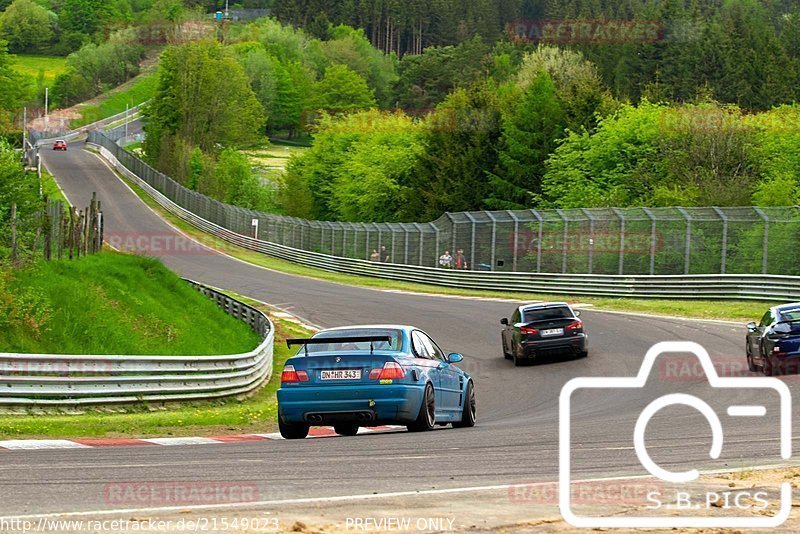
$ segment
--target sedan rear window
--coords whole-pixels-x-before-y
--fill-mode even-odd
[[[781,311],[781,321],[800,321],[800,308],[793,309],[785,310]]]
[[[568,307],[564,306],[565,307],[557,307],[540,309],[524,310],[524,317],[523,322],[528,323],[537,321],[541,321],[559,319],[570,318],[574,317],[573,313]]]
[[[345,329],[343,330],[327,331],[314,336],[314,339],[329,337],[341,338],[344,337],[387,336],[391,338],[391,342],[388,343],[384,341],[374,342],[372,343],[374,351],[381,351],[400,352],[402,349],[402,334],[400,330],[392,329]],[[370,342],[349,342],[343,343],[312,344],[307,346],[309,353],[330,352],[335,352],[370,351]]]

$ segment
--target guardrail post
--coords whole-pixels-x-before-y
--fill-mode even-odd
[[[722,249],[721,256],[721,265],[720,269],[722,275],[726,273],[726,269],[728,237],[728,218],[726,214],[718,207],[712,205],[712,208],[722,220],[723,224]]]
[[[768,257],[769,223],[770,222],[769,218],[766,214],[762,209],[758,207],[754,207],[754,209],[762,218],[764,222],[764,234],[762,248],[762,274],[768,274]]]
[[[650,275],[654,275],[655,267],[655,259],[656,237],[656,218],[648,208],[643,208],[643,211],[647,214],[651,221],[651,235],[650,258]]]

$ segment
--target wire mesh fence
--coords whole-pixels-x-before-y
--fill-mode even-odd
[[[735,274],[765,274],[800,275],[800,256],[797,245],[800,240],[800,207],[710,207],[614,208],[496,211],[448,213],[431,223],[364,223],[313,221],[259,212],[228,205],[191,190],[152,168],[100,132],[92,131],[89,140],[111,152],[121,164],[181,207],[217,225],[242,235],[303,250],[336,256],[400,264],[440,267],[440,258],[446,253],[461,260],[445,263],[449,266],[482,271],[633,275]]]

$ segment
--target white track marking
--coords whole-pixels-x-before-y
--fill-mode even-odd
[[[217,504],[123,509],[25,515],[0,517],[1,520],[9,521],[34,520],[48,518],[63,518],[158,513],[198,511],[233,510],[245,509],[257,507],[302,504],[319,504],[352,501],[364,501],[388,498],[409,497],[424,495],[440,495],[466,493],[473,493],[517,489],[524,489],[540,486],[548,487],[557,482],[556,479],[533,483],[505,484],[439,489],[401,491],[397,492],[362,494],[326,497],[318,497]],[[777,464],[748,468],[724,469],[700,471],[700,475],[709,475],[757,471],[798,466],[794,464]],[[656,479],[650,475],[638,475],[636,476],[620,476],[578,480],[571,482],[586,484],[591,483],[630,480]]]

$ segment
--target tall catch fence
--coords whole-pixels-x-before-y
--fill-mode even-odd
[[[800,275],[800,207],[591,208],[586,209],[493,211],[449,213],[430,223],[360,223],[313,221],[259,212],[228,205],[186,188],[119,146],[102,132],[89,131],[89,141],[106,149],[125,167],[179,206],[204,219],[238,234],[302,250],[346,258],[369,260],[377,257],[386,263],[438,267],[440,256],[447,250],[453,257],[461,250],[469,270],[505,272],[527,272],[575,274],[644,275],[745,274]]]

